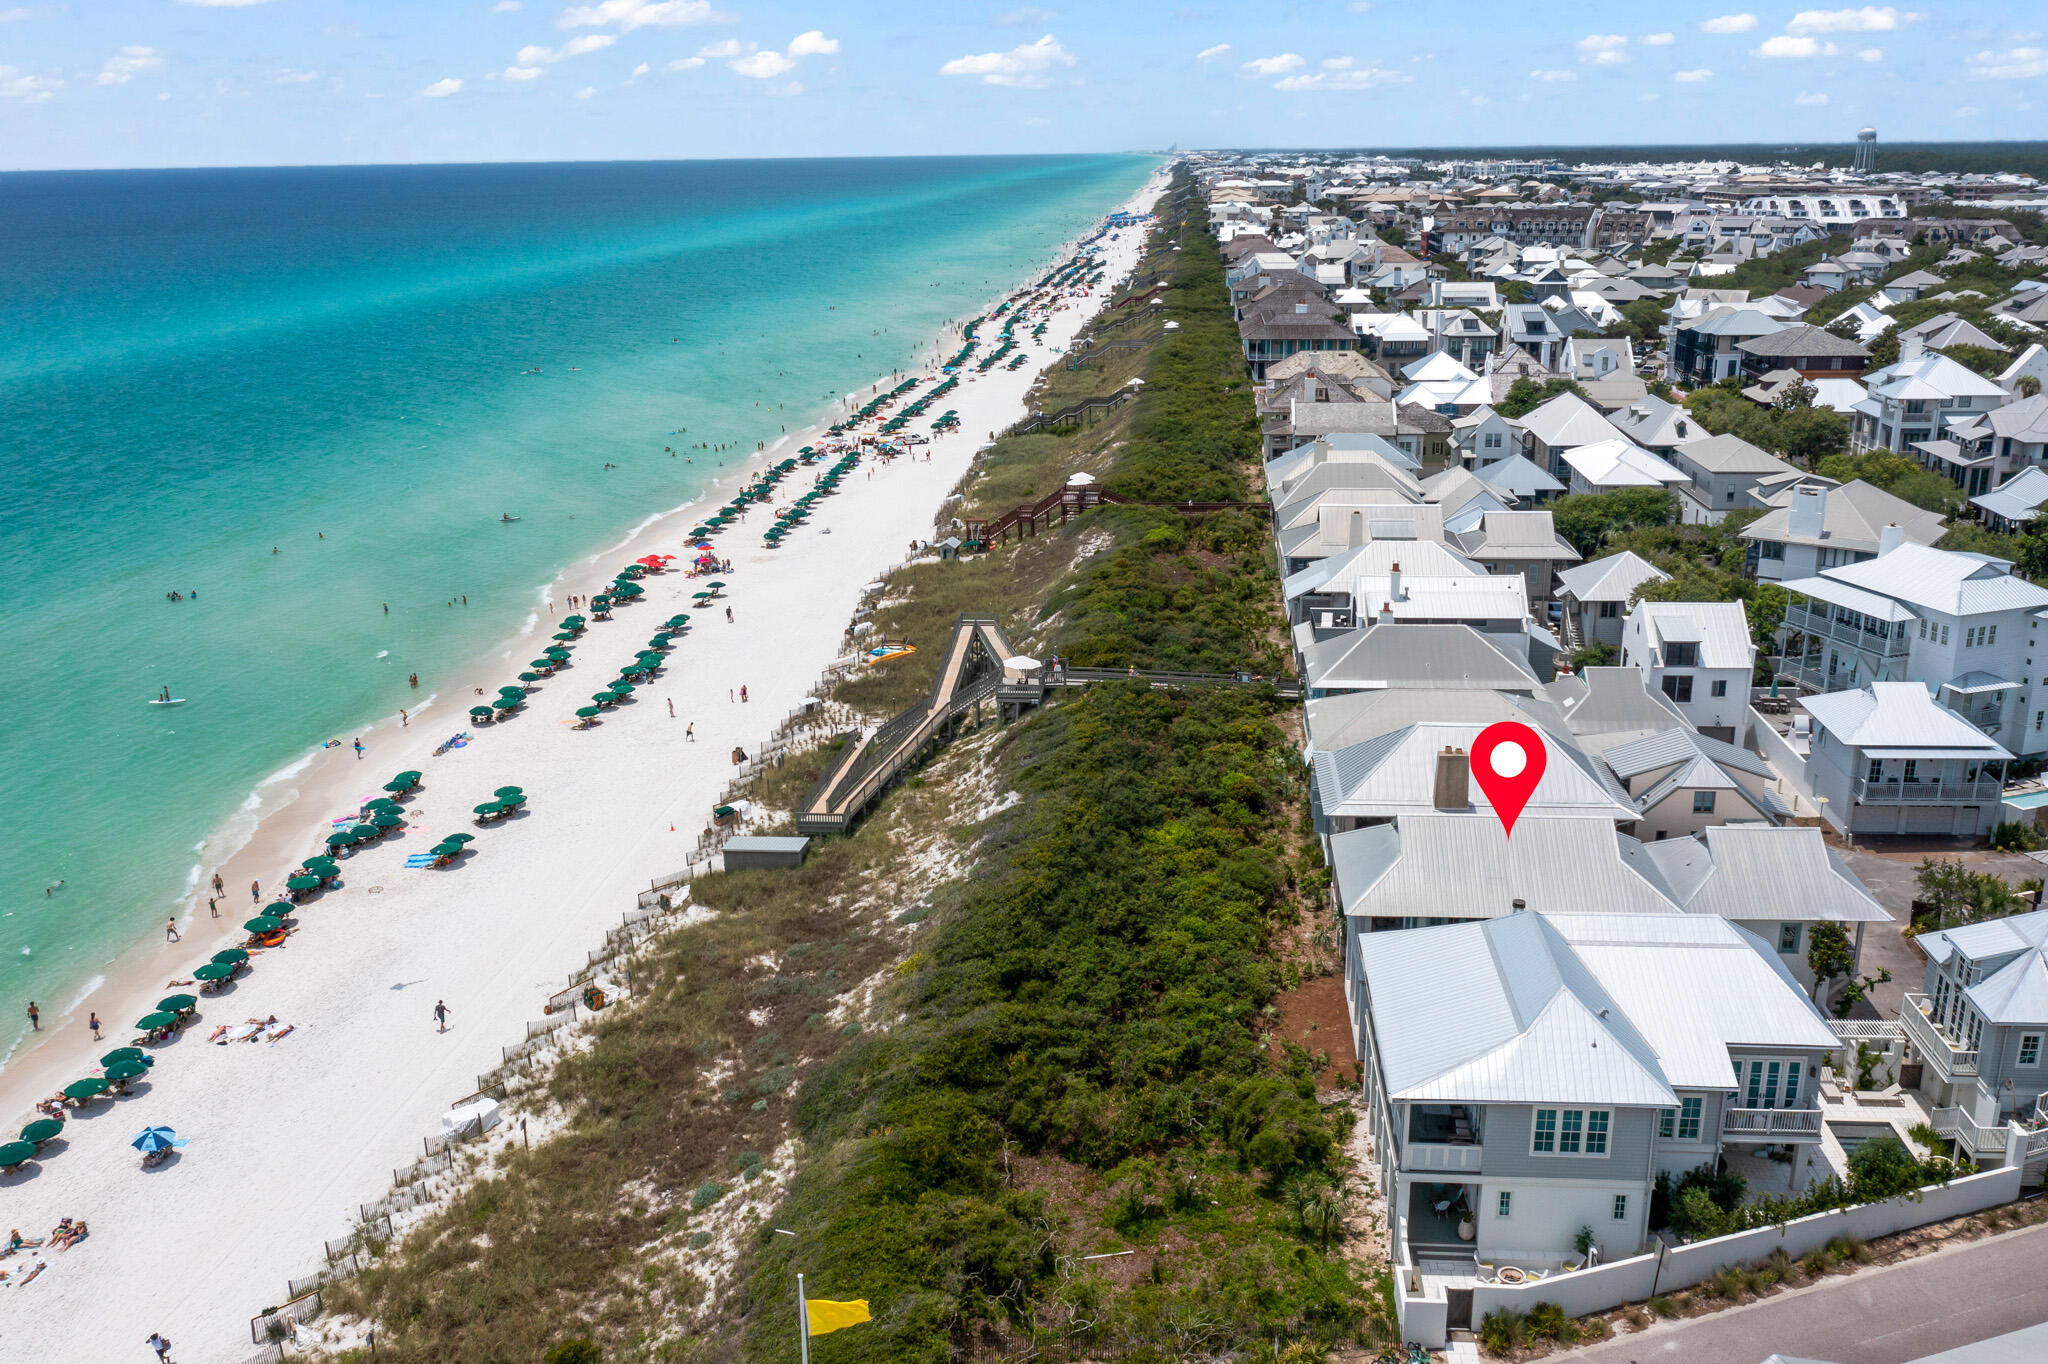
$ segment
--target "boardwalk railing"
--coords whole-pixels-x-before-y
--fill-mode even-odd
[[[1130,339],[1121,339],[1099,343],[1084,350],[1069,352],[1065,359],[1065,367],[1069,370],[1077,370],[1099,358],[1114,352],[1146,349],[1157,343],[1163,336],[1155,335],[1150,337]]]
[[[1091,416],[1113,410],[1136,396],[1133,390],[1123,389],[1105,397],[1087,399],[1054,413],[1040,413],[1026,418],[1004,431],[1004,436],[1015,436],[1063,426],[1081,424]]]

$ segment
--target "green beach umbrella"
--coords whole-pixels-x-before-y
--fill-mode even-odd
[[[523,683],[535,683],[542,679],[539,673],[529,671],[527,672],[522,672],[517,675],[519,681]]]
[[[282,918],[294,913],[297,907],[288,901],[281,900],[267,905],[259,912],[268,916]]]
[[[249,960],[249,955],[245,950],[238,948],[228,948],[214,954],[210,961],[215,963],[230,964],[240,964]]]
[[[399,773],[393,780],[410,785],[417,785],[422,778],[423,774],[420,770],[410,770]]]
[[[0,1146],[0,1168],[11,1168],[19,1165],[35,1156],[37,1148],[33,1142],[25,1141],[16,1141]]]
[[[633,684],[626,682],[619,682],[613,684],[610,690],[613,694],[632,694],[636,689]]]
[[[338,870],[338,862],[330,856],[321,855],[306,859],[304,866],[306,870],[319,874],[323,873],[329,875],[335,874]]]
[[[575,631],[563,631],[552,636],[553,639],[559,642],[566,641],[573,641],[576,637]]]
[[[601,707],[593,705],[577,709],[574,714],[579,718],[587,720],[597,716],[601,713]]]
[[[157,1008],[162,1011],[176,1013],[194,1008],[199,1001],[193,995],[180,993],[164,998],[158,1002]]]
[[[474,807],[473,813],[480,815],[486,815],[498,813],[503,809],[502,803],[494,801],[484,803]]]
[[[544,650],[543,655],[551,659],[560,660],[570,657],[571,651],[565,647],[557,645]]]
[[[375,838],[378,834],[376,829],[373,825],[360,823],[352,827],[351,831],[359,840]]]
[[[381,788],[387,792],[402,793],[409,791],[415,783],[411,782],[394,780]]]
[[[64,1087],[61,1092],[67,1097],[75,1099],[85,1099],[104,1093],[108,1087],[108,1082],[102,1077],[88,1077]],[[148,1018],[167,1017],[163,1015],[151,1014]],[[160,1023],[148,1026],[162,1026]]]
[[[618,698],[610,691],[592,694],[590,699],[601,707],[607,705],[615,703]]]
[[[39,1143],[53,1138],[62,1132],[65,1123],[56,1119],[43,1119],[30,1123],[21,1130],[20,1141],[31,1143]]]
[[[319,876],[310,873],[290,877],[287,882],[288,888],[295,891],[311,890],[318,887],[323,879]],[[391,818],[396,822],[398,817],[381,814],[377,817],[381,820],[387,817]]]
[[[194,971],[194,978],[202,981],[213,982],[227,979],[231,977],[236,968],[235,963],[207,962]]]
[[[439,857],[452,857],[460,854],[463,850],[463,845],[444,841],[430,850],[431,855]]]
[[[404,823],[403,817],[397,812],[379,812],[373,820],[377,828],[386,830],[398,827]]]
[[[499,695],[504,696],[514,696],[523,697],[525,693],[523,688],[515,686],[504,686],[499,689]]]
[[[530,661],[529,668],[545,671],[554,669],[560,665],[560,660],[552,657],[541,657]]]
[[[507,711],[518,707],[522,702],[521,698],[501,696],[492,703],[492,708],[499,711]]]
[[[107,1068],[104,1075],[105,1080],[110,1083],[122,1083],[138,1078],[147,1073],[149,1067],[140,1061],[129,1061]]]
[[[456,833],[445,836],[443,842],[459,844],[465,844],[475,841],[475,836],[465,833]]]
[[[269,916],[258,916],[244,923],[245,930],[254,935],[262,935],[277,931],[284,926],[280,921]]]
[[[325,842],[328,847],[344,847],[356,841],[352,833],[344,831],[335,831],[326,836]]]
[[[116,1065],[129,1060],[144,1060],[148,1054],[138,1047],[122,1047],[108,1053],[100,1059],[102,1066]]]
[[[489,706],[477,706],[470,709],[469,713],[472,717],[480,720],[490,718],[493,713]]]
[[[516,785],[508,785],[496,789],[494,794],[502,798],[511,795],[518,795],[523,793],[523,788]]]
[[[387,797],[371,800],[362,807],[366,810],[402,810],[402,806],[399,802]]]

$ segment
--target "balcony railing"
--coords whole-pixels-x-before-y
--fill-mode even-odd
[[[1878,657],[1902,657],[1910,653],[1910,639],[1902,631],[1881,636],[1874,632],[1860,627],[1853,627],[1834,620],[1826,611],[1788,607],[1784,617],[1784,627],[1810,636],[1831,639]]]
[[[1948,1038],[1930,1017],[1932,1005],[1927,995],[1908,993],[1904,997],[1899,1013],[1908,1038],[1914,1049],[1926,1062],[1933,1065],[1945,1080],[1979,1075],[1977,1050],[1962,1047]]]
[[[2003,781],[1997,778],[1980,778],[1974,781],[1872,781],[1860,778],[1855,785],[1855,801],[1865,804],[1922,803],[1953,801],[1995,801],[2001,796]]]
[[[1937,1109],[1932,1116],[1932,1125],[1940,1135],[1954,1139],[1980,1166],[2001,1163],[2007,1152],[2011,1136],[2010,1124],[1985,1125],[1978,1123],[1964,1110],[1958,1107]]]
[[[1795,1108],[1786,1109],[1732,1108],[1725,1110],[1723,1118],[1723,1138],[1789,1141],[1820,1139],[1822,1127],[1822,1115],[1819,1107]]]
[[[1476,1173],[1480,1171],[1483,1147],[1477,1144],[1408,1142],[1403,1149],[1402,1168],[1412,1171],[1463,1173]]]

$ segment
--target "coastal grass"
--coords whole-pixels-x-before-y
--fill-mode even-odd
[[[1372,1269],[1330,1254],[1303,1209],[1343,1207],[1355,1193],[1344,1153],[1350,1108],[1320,1099],[1312,1061],[1296,1046],[1276,1064],[1262,1037],[1290,971],[1277,958],[1277,937],[1312,919],[1323,872],[1298,833],[1302,778],[1272,694],[1217,687],[1160,693],[1137,682],[1109,682],[1063,701],[1005,732],[1004,774],[1022,799],[953,905],[939,907],[895,994],[899,1025],[861,1041],[806,1076],[795,1113],[806,1156],[778,1218],[798,1236],[760,1238],[741,1311],[747,1360],[778,1360],[788,1347],[778,1309],[799,1269],[822,1295],[869,1299],[875,1321],[812,1343],[821,1363],[990,1357],[1147,1360],[1222,1355],[1280,1337],[1320,1344],[1385,1341],[1392,1330]],[[1277,667],[1283,637],[1265,522],[1253,515],[1190,517],[1158,507],[1106,507],[1065,528],[1056,541],[1094,548],[1036,612],[1061,654],[1077,662],[1210,669]],[[1177,253],[1168,301],[1190,325],[1147,353],[1149,383],[1102,452],[1110,486],[1164,499],[1242,500],[1257,490],[1256,426],[1213,247]],[[986,463],[1016,491],[1063,449],[1000,441]],[[1043,569],[1052,534],[993,552],[979,564]],[[934,625],[958,604],[941,568],[929,588]]]

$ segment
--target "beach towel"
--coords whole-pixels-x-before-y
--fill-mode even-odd
[[[408,868],[418,868],[430,866],[436,859],[432,854],[414,854],[407,856],[404,865]]]
[[[223,1043],[248,1040],[263,1030],[264,1025],[257,1023],[245,1023],[231,1027]]]

